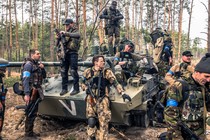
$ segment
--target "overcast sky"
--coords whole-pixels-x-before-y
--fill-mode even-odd
[[[207,36],[208,35],[204,34],[207,32],[207,25],[208,15],[205,6],[200,2],[203,2],[207,7],[208,9],[208,0],[194,0],[194,4],[192,16],[191,25],[191,31],[190,38],[193,39],[196,37],[198,37],[202,38],[206,40]],[[189,17],[187,13],[186,15],[186,10],[184,15],[183,22],[183,29],[187,34],[188,27],[188,23]],[[202,39],[202,44],[199,46],[203,47],[206,47],[206,41],[203,41]],[[205,32],[205,33],[201,33],[201,32]]]

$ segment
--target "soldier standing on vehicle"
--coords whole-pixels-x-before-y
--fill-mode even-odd
[[[21,77],[23,86],[24,98],[27,107],[31,106],[36,103],[37,99],[43,97],[42,88],[41,86],[42,84],[43,79],[46,78],[46,72],[43,64],[39,62],[41,57],[40,52],[36,49],[31,49],[29,53],[29,58],[26,58],[26,62],[23,64],[22,69],[22,73]],[[34,125],[34,122],[37,115],[38,108],[38,104],[37,103],[33,112],[30,116],[26,115],[25,126],[25,137],[37,137],[40,135],[35,133],[34,133],[33,129]]]
[[[200,61],[195,67],[195,70],[191,76],[188,80],[189,81],[184,80],[180,80],[180,82],[181,86],[177,85],[171,86],[169,90],[166,94],[166,106],[164,110],[164,114],[165,120],[169,126],[167,132],[168,132],[166,137],[169,139],[180,139],[178,140],[185,139],[190,140],[198,136],[201,138],[204,138],[206,118],[206,100],[209,95],[209,92],[206,92],[204,85],[208,82],[210,82],[210,53],[207,53]],[[191,134],[194,133],[195,135]]]
[[[169,69],[173,62],[173,55],[172,48],[173,44],[170,36],[165,29],[164,33],[161,28],[157,27],[150,35],[152,39],[152,43],[154,46],[153,55],[154,61],[157,65],[158,67],[159,75],[163,78]]]
[[[70,71],[72,78],[73,76],[73,91],[69,94],[71,95],[75,95],[79,93],[79,76],[77,71],[78,69],[78,53],[80,46],[80,33],[78,29],[72,19],[67,18],[63,23],[64,26],[65,24],[66,30],[67,31],[60,31],[60,35],[64,35],[66,42],[65,40],[64,49],[64,54],[65,52],[64,58],[62,58],[61,72],[62,80],[62,90],[60,94],[61,95],[63,95],[67,93],[68,91],[68,71],[70,67]],[[59,36],[57,33],[57,37]]]
[[[112,71],[108,68],[104,68],[105,66],[105,60],[104,56],[100,55],[98,55],[93,57],[92,62],[94,66],[84,71],[84,79],[82,82],[82,89],[86,91],[87,95],[86,100],[86,113],[88,120],[88,124],[87,131],[88,139],[92,140],[96,139],[103,140],[108,140],[108,123],[110,122],[111,118],[111,116],[109,94],[110,89],[108,88],[112,85],[114,85],[119,93],[123,94],[122,95],[123,100],[127,99],[127,100],[131,101],[131,99],[129,95],[125,94],[123,89],[116,79]],[[99,122],[99,132],[97,132],[97,122]]]
[[[107,9],[104,10],[102,14],[101,14],[99,18],[101,19],[105,19],[105,34],[108,35],[108,41],[109,49],[109,53],[113,56],[115,52],[119,50],[116,50],[116,48],[118,45],[120,38],[120,19],[121,19],[125,18],[123,16],[117,8],[116,10],[117,4],[117,2],[116,1],[112,1],[111,6]],[[115,39],[114,48],[113,47],[113,38],[115,35]]]
[[[172,66],[168,72],[166,73],[165,80],[171,85],[173,85],[176,81],[180,77],[185,79],[186,81],[187,79],[194,71],[194,67],[192,66],[191,65],[191,59],[193,55],[192,54],[190,51],[184,51],[182,54],[182,60],[183,62],[179,64]]]
[[[6,65],[9,63],[4,59],[0,58],[0,140],[2,140],[2,138],[1,134],[3,126],[4,120],[5,106],[5,102],[7,90],[5,86],[4,87],[3,78],[5,75],[6,69]]]

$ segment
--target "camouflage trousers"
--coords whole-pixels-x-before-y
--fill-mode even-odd
[[[108,140],[108,125],[111,119],[110,102],[108,98],[108,97],[105,96],[101,101],[97,100],[94,104],[91,96],[88,96],[87,99],[86,110],[87,118],[93,117],[98,119],[99,125],[99,129],[95,126],[96,127],[92,128],[88,126],[87,129],[87,134],[89,138],[94,137],[97,139],[95,140]]]
[[[158,71],[159,75],[164,78],[166,73],[167,73],[170,67],[168,64],[168,62],[160,61],[161,62],[157,63]]]

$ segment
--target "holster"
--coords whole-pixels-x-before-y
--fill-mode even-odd
[[[31,97],[30,99],[33,101],[35,101],[38,97],[39,96],[38,93],[39,95],[38,90],[37,88],[32,88]]]

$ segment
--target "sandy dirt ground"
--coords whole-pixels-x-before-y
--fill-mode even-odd
[[[84,140],[87,138],[86,131],[86,126],[87,126],[86,122],[77,122],[69,120],[62,120],[54,119],[47,117],[39,116],[36,120],[34,129],[36,133],[40,133],[41,136],[37,139],[44,140]],[[16,110],[15,107],[17,105],[24,104],[22,98],[14,94],[11,88],[9,88],[9,91],[7,95],[6,106],[5,119],[4,126],[2,134],[4,140],[15,140],[22,139],[24,134],[24,124],[21,124],[17,131],[15,128],[17,124],[21,117],[25,113],[21,110]],[[116,128],[118,132],[114,131],[110,131],[109,138],[111,140],[131,139],[134,140],[157,140],[158,135],[163,132],[166,131],[166,128],[160,127],[152,127],[146,128],[134,127],[131,127],[127,128]]]
[[[40,133],[41,136],[38,138],[41,140],[84,140],[87,138],[86,131],[86,126],[87,126],[86,122],[77,122],[69,120],[62,120],[54,119],[47,117],[39,116],[36,120],[34,129],[36,133]],[[16,104],[17,105],[24,105],[24,103],[21,97],[14,94],[11,88],[9,88],[9,90],[7,94],[6,107],[4,126],[2,133],[3,139],[8,140],[14,140],[21,139],[24,135],[24,123],[21,124],[18,128],[18,130],[15,129],[18,122],[23,115],[24,114],[23,110],[19,110],[15,109]],[[129,139],[140,140],[156,140],[158,135],[162,132],[164,132],[166,128],[147,128],[132,127],[128,128],[115,128],[120,131],[118,132],[111,130],[109,136],[111,140]],[[125,137],[122,136],[125,135]]]

